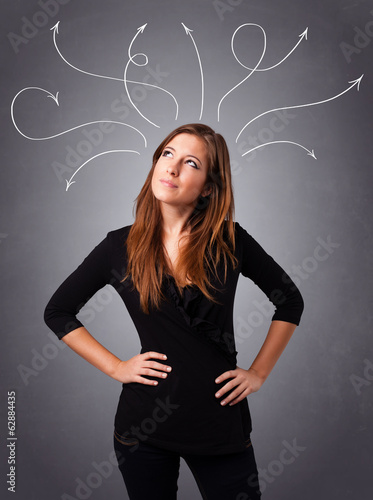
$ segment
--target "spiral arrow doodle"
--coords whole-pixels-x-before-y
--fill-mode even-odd
[[[218,121],[220,121],[220,108],[223,101],[230,93],[236,89],[250,77],[254,73],[261,62],[266,52],[266,33],[264,29],[260,25],[253,23],[245,23],[238,27],[232,35],[231,44],[232,49],[234,56],[241,66],[245,67],[238,59],[233,49],[234,39],[237,33],[242,27],[247,26],[253,26],[257,27],[262,31],[263,35],[263,50],[261,55],[255,67],[251,69],[249,74],[245,78],[226,93],[219,102],[217,111],[218,117]]]
[[[147,148],[147,141],[145,136],[136,127],[122,122],[107,120],[101,120],[88,122],[71,128],[67,130],[61,132],[50,136],[40,137],[32,137],[25,134],[20,130],[16,123],[14,116],[14,105],[16,100],[20,94],[26,91],[31,90],[38,90],[46,93],[48,97],[52,98],[59,107],[59,91],[55,95],[45,89],[38,87],[26,87],[17,93],[13,99],[11,105],[11,118],[14,126],[19,133],[21,135],[27,139],[35,141],[40,141],[49,140],[61,136],[70,132],[86,126],[101,123],[109,123],[128,127],[134,130],[141,135],[144,140],[145,146]]]
[[[140,111],[134,103],[129,92],[127,82],[127,73],[130,62],[140,67],[148,65],[148,58],[146,54],[142,53],[136,53],[133,57],[131,54],[131,49],[134,42],[137,37],[140,33],[143,33],[147,23],[137,29],[137,33],[133,38],[129,46],[128,51],[128,55],[129,59],[125,67],[123,80],[125,89],[129,100],[132,105],[139,115],[155,127],[160,128],[160,127],[149,119],[143,114]],[[141,63],[136,62],[134,58],[138,56],[142,56],[145,58],[145,62]]]
[[[260,68],[252,69],[244,65],[237,57],[234,50],[233,43],[233,37],[232,40],[231,45],[231,49],[235,58],[240,65],[247,69],[251,71],[262,72],[271,70],[277,67],[281,64],[293,53],[303,40],[303,39],[307,40],[308,38],[308,26],[303,33],[299,35],[299,40],[297,43],[287,55],[281,60],[277,63],[270,67],[264,68]]]
[[[263,59],[266,52],[266,33],[262,26],[252,23],[245,23],[238,27],[233,34],[231,40],[231,50],[234,57],[239,64],[246,69],[250,71],[250,74],[246,76],[243,80],[234,87],[223,96],[218,105],[218,122],[220,119],[220,107],[222,102],[231,92],[237,88],[243,83],[255,72],[261,72],[268,71],[277,67],[281,64],[293,53],[303,40],[303,39],[307,39],[308,32],[308,28],[299,36],[299,40],[297,43],[285,57],[277,63],[270,67],[264,68],[260,68],[258,67]],[[236,35],[240,29],[245,26],[254,26],[259,27],[262,31],[264,38],[264,44],[262,54],[258,62],[254,68],[249,67],[242,63],[237,56],[234,47],[234,40]]]

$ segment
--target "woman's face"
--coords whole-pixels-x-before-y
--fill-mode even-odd
[[[154,196],[163,203],[179,207],[181,209],[193,209],[200,195],[205,196],[209,194],[209,190],[205,188],[208,172],[208,155],[206,146],[202,139],[194,135],[186,133],[181,133],[173,138],[166,146],[156,164],[153,173],[151,186]]]

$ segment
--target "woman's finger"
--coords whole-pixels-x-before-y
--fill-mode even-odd
[[[215,393],[216,397],[218,398],[222,396],[232,389],[238,384],[233,380],[232,380],[226,384]]]
[[[162,364],[154,361],[149,361],[145,364],[143,365],[144,367],[151,368],[155,370],[165,371],[169,372],[171,371],[171,367],[167,365]]]
[[[227,404],[230,406],[232,406],[243,400],[246,396],[248,396],[251,392],[249,388],[246,388],[239,396],[234,399],[233,399],[230,401],[226,401],[226,405]]]
[[[139,373],[142,377],[144,375],[148,376],[152,376],[161,378],[165,378],[167,377],[167,373],[161,371],[153,370],[149,368],[145,368],[144,366],[139,372]]]
[[[154,386],[158,385],[158,381],[154,381],[154,380],[147,379],[139,375],[135,377],[134,382],[140,383],[141,384]]]
[[[216,383],[220,383],[229,378],[235,377],[234,376],[234,374],[235,370],[230,370],[226,372],[225,372],[217,377],[215,380]]]
[[[243,385],[240,384],[236,389],[232,391],[229,395],[222,400],[221,403],[223,406],[230,403],[231,402],[237,398],[238,398],[246,391],[248,391],[248,388]],[[244,397],[240,398],[243,399],[243,398]]]
[[[149,351],[142,354],[140,355],[142,356],[146,359],[159,359],[166,360],[167,358],[168,357],[164,354],[152,351]]]

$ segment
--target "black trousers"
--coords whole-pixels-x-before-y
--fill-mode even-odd
[[[176,500],[177,496],[180,456],[184,459],[194,476],[203,500],[260,500],[261,496],[259,488],[258,473],[252,444],[248,441],[246,450],[242,452],[223,455],[209,456],[186,454],[181,454],[156,447],[137,440],[118,436],[114,437],[114,446],[120,470],[124,480],[130,500]]]

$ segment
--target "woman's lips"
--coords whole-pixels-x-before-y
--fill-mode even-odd
[[[160,182],[165,186],[171,188],[177,188],[177,186],[172,182],[166,179],[160,179]]]

